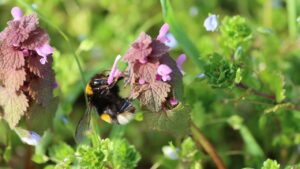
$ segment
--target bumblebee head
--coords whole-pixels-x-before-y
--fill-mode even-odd
[[[101,114],[100,118],[104,121],[111,124],[117,124],[124,125],[128,123],[134,118],[134,114],[131,112],[124,112],[122,113],[121,113],[115,116],[116,117],[109,115],[111,114],[105,113]]]

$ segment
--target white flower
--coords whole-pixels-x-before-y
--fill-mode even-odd
[[[28,135],[24,137],[21,137],[22,142],[23,142],[29,145],[36,146],[39,142],[41,138],[40,135],[39,135],[36,133],[32,131],[30,131]]]
[[[166,34],[166,38],[169,40],[163,43],[171,49],[173,49],[177,47],[177,41],[172,33],[171,34],[170,32]]]
[[[212,32],[216,30],[218,26],[218,23],[217,16],[213,14],[214,15],[211,15],[206,18],[204,22],[204,26],[207,31],[212,31]]]
[[[162,150],[164,155],[172,160],[177,160],[179,158],[178,153],[179,150],[174,148],[175,147],[167,146],[163,146]]]

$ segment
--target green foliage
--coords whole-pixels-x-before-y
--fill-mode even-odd
[[[222,45],[227,48],[234,51],[240,47],[246,47],[246,46],[248,42],[251,38],[252,37],[252,33],[250,28],[247,24],[245,18],[243,18],[240,16],[235,16],[233,17],[226,17],[222,20],[222,24],[220,28],[221,37],[220,35]]]
[[[135,168],[137,164],[141,157],[140,156],[133,146],[129,145],[127,141],[123,139],[119,139],[111,141],[108,139],[104,139],[106,140],[100,140],[91,146],[84,145],[80,145],[77,151],[79,163],[79,166],[83,168],[111,168],[118,169],[129,168],[127,169]]]
[[[278,164],[276,160],[267,159],[266,162],[265,160],[261,169],[280,169],[280,165]]]
[[[300,109],[299,105],[300,85],[299,69],[300,65],[300,49],[299,42],[300,24],[299,20],[300,0],[238,0],[182,1],[162,0],[158,1],[90,0],[62,1],[21,0],[13,1],[5,0],[0,2],[1,32],[7,25],[6,21],[12,18],[10,12],[12,6],[20,6],[26,15],[34,12],[38,13],[41,27],[49,33],[50,43],[55,49],[52,66],[58,86],[53,93],[57,98],[51,100],[41,97],[37,99],[47,104],[46,109],[41,106],[32,106],[32,99],[24,100],[28,95],[27,91],[11,93],[5,89],[0,90],[0,114],[3,119],[7,119],[14,128],[17,123],[19,127],[13,132],[5,120],[0,122],[0,164],[1,168],[38,168],[52,169],[90,168],[117,169],[130,168],[191,169],[217,168],[214,161],[189,131],[192,123],[205,135],[227,168],[295,169],[300,168],[299,152],[300,136]],[[100,121],[97,112],[92,118],[90,144],[75,145],[74,134],[78,121],[87,108],[84,99],[84,87],[89,79],[95,74],[110,69],[115,58],[119,54],[123,56],[130,45],[141,32],[147,32],[154,40],[164,22],[169,24],[171,33],[176,39],[178,45],[169,51],[174,60],[182,53],[186,54],[187,58],[183,65],[183,83],[175,87],[174,95],[182,101],[174,110],[161,113],[144,112],[137,106],[135,121],[124,126],[114,126]],[[1,87],[13,89],[24,80],[23,70],[18,68],[6,78],[0,70]],[[217,15],[219,26],[214,32],[207,32],[202,24],[209,13]],[[40,141],[35,147],[27,145],[20,138],[29,136],[31,130],[43,135]],[[46,85],[37,85],[33,87],[50,91],[52,83]],[[167,146],[176,158],[171,158],[161,150]],[[119,70],[125,70],[128,65],[121,61],[118,65]],[[199,74],[205,74],[205,77],[198,78]],[[119,87],[123,93],[123,82]],[[128,92],[121,96],[128,97]],[[180,91],[183,85],[184,91]]]
[[[224,88],[231,87],[233,86],[236,79],[236,75],[238,72],[239,76],[239,77],[237,81],[241,81],[239,80],[240,76],[240,72],[237,66],[236,65],[229,62],[224,58],[220,55],[216,53],[213,53],[208,63],[205,67],[205,74],[208,80],[208,82],[212,87],[219,88]]]

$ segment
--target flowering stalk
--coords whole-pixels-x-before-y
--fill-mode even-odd
[[[15,127],[20,119],[27,110],[29,106],[35,103],[45,106],[51,103],[53,86],[55,84],[54,75],[51,67],[52,63],[52,57],[53,49],[49,43],[49,37],[46,31],[39,27],[39,21],[36,14],[32,14],[24,17],[22,10],[15,6],[11,11],[14,20],[9,21],[7,26],[0,34],[0,75],[0,93],[2,97],[0,99],[0,105],[3,111],[3,117],[9,124],[11,128]]]
[[[182,85],[182,64],[185,59],[181,57],[177,63],[170,57],[168,52],[169,48],[165,44],[166,41],[168,41],[167,35],[169,28],[168,24],[164,24],[160,30],[159,34],[156,39],[152,40],[150,36],[145,33],[141,33],[138,39],[133,43],[131,47],[124,56],[124,60],[128,63],[127,73],[129,77],[127,77],[132,89],[131,92],[131,99],[137,99],[140,101],[141,105],[146,107],[150,110],[155,112],[164,111],[171,109],[176,106],[179,102],[181,98],[181,93],[180,93]],[[113,70],[110,74],[114,74]]]

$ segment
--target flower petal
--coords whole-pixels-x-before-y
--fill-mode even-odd
[[[163,64],[159,65],[159,66],[157,70],[157,73],[162,76],[167,75],[169,75],[172,71],[172,69],[168,66],[164,64]]]
[[[178,152],[179,150],[173,147],[169,146],[163,146],[162,150],[164,155],[170,159],[173,160],[177,160],[179,157]]]
[[[159,36],[158,34],[157,39],[158,40],[164,43],[164,42],[169,41],[169,40],[166,35],[167,35],[167,34],[169,30],[169,26],[166,22],[161,28],[159,32]]]
[[[107,82],[110,86],[111,83],[112,85],[113,79],[115,76],[118,69],[117,68],[117,64],[120,60],[121,59],[121,55],[118,55],[115,60],[110,73],[108,78]]]
[[[39,142],[41,139],[40,135],[39,135],[36,133],[32,131],[30,131],[28,136],[24,137],[21,137],[21,140],[25,143],[29,145],[31,145],[36,146]]]
[[[23,13],[21,9],[18,7],[13,7],[11,11],[12,17],[13,15],[14,20],[19,20],[23,17]]]
[[[208,16],[205,20],[204,22],[204,26],[207,31],[213,31],[211,32],[215,31],[218,26],[218,23],[217,16],[213,14],[213,15]]]
[[[178,104],[178,100],[177,99],[173,97],[173,98],[170,99],[169,102],[172,106],[174,106]]]
[[[46,57],[51,54],[53,53],[53,48],[48,44],[43,44],[43,45],[36,48],[35,49],[38,54],[39,55],[45,57]]]
[[[183,64],[186,59],[186,55],[184,54],[182,54],[177,58],[176,63],[178,68],[181,72],[182,74],[183,72],[182,64],[183,66]]]

